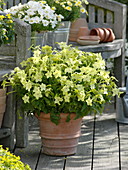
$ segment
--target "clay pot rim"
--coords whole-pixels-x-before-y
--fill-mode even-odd
[[[44,117],[42,118],[47,118],[45,119],[50,118],[50,113],[48,113],[40,112],[40,115],[39,115],[36,113],[34,113],[35,117],[39,118],[37,119]],[[71,113],[60,113],[60,117],[63,118],[68,118],[66,117],[70,114],[70,117],[71,119],[76,117],[76,113],[74,112]]]

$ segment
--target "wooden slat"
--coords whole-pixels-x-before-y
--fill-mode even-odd
[[[41,144],[41,140],[39,136],[39,130],[38,126],[34,125],[33,128],[30,129],[29,134],[29,143],[27,147],[25,148],[16,148],[15,153],[14,151],[15,155],[20,156],[22,161],[25,163],[29,164],[32,169],[34,170],[36,166],[38,160],[39,152],[40,154]]]
[[[95,7],[90,5],[89,4],[88,10],[88,14],[89,22],[91,23],[95,23]]]
[[[97,116],[95,130],[95,137],[94,154],[93,169],[96,170],[108,170],[112,169],[115,170],[119,169],[119,151],[118,140],[117,125],[115,121],[115,114],[109,113],[111,114],[107,113],[101,116]]]
[[[126,170],[128,166],[128,124],[119,124],[120,136],[120,142],[121,156],[121,170]]]
[[[15,56],[16,54],[16,47],[14,46],[8,45],[4,45],[0,47],[0,55],[9,56]]]
[[[48,156],[41,153],[39,161],[37,168],[39,170],[63,170],[65,157],[60,157],[52,156]]]
[[[77,154],[73,156],[68,156],[66,160],[66,170],[79,170],[86,169],[90,170],[92,165],[92,151],[93,135],[93,122],[94,124],[93,120],[94,120],[93,116],[87,116],[85,117],[84,117],[81,130],[82,134],[80,138],[79,143],[77,150]]]
[[[106,13],[106,23],[114,23],[114,14],[112,12],[108,11]]]
[[[98,8],[98,23],[104,23],[104,9],[100,8]]]

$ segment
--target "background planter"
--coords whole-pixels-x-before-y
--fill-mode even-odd
[[[41,47],[46,45],[47,41],[47,32],[46,31],[38,32],[34,31],[33,33],[32,31],[31,38],[31,46],[32,44],[35,48],[35,46],[39,46],[40,44]]]
[[[54,31],[49,31],[48,34],[47,41],[47,45],[49,45],[53,47],[54,48],[59,48],[59,45],[55,43],[58,42],[65,42],[66,44],[68,43],[69,33],[70,26],[71,22],[69,21],[63,21],[58,28],[59,29],[57,29]]]
[[[66,118],[68,114],[64,113],[61,113],[61,119],[59,124],[57,125],[54,124],[50,119],[50,114],[41,113],[40,116],[35,115],[38,118],[40,127],[40,134],[42,141],[43,149],[43,153],[49,155],[63,156],[64,155],[71,155],[76,153],[78,142],[81,132],[81,124],[82,118],[74,120],[74,119],[76,115],[73,112],[71,115],[71,120],[68,122],[66,122]]]
[[[2,89],[0,89],[0,129],[1,127],[3,118],[6,106],[6,90]]]

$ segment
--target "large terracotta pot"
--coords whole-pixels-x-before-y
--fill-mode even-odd
[[[59,124],[57,125],[50,121],[50,114],[46,114],[42,112],[39,117],[36,115],[37,119],[38,117],[40,128],[40,134],[42,141],[43,149],[43,153],[49,155],[54,155],[58,156],[71,155],[76,153],[78,142],[81,132],[81,124],[82,118],[81,118],[74,120],[74,119],[76,115],[73,112],[71,115],[71,120],[68,122],[66,122],[66,118],[68,114],[64,113],[61,113],[61,119]]]
[[[3,118],[6,106],[6,90],[2,89],[0,89],[0,129],[1,127]]]

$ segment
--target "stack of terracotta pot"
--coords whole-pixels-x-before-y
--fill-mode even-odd
[[[88,45],[97,44],[101,42],[112,42],[115,38],[115,36],[111,28],[94,28],[90,30],[89,29],[87,24],[86,19],[82,18],[77,19],[75,22],[74,21],[71,25],[69,36],[69,41],[76,42],[81,45]]]
[[[100,38],[100,42],[112,42],[115,38],[115,36],[111,28],[95,28],[90,31],[90,35],[95,36],[93,35],[98,35]]]

